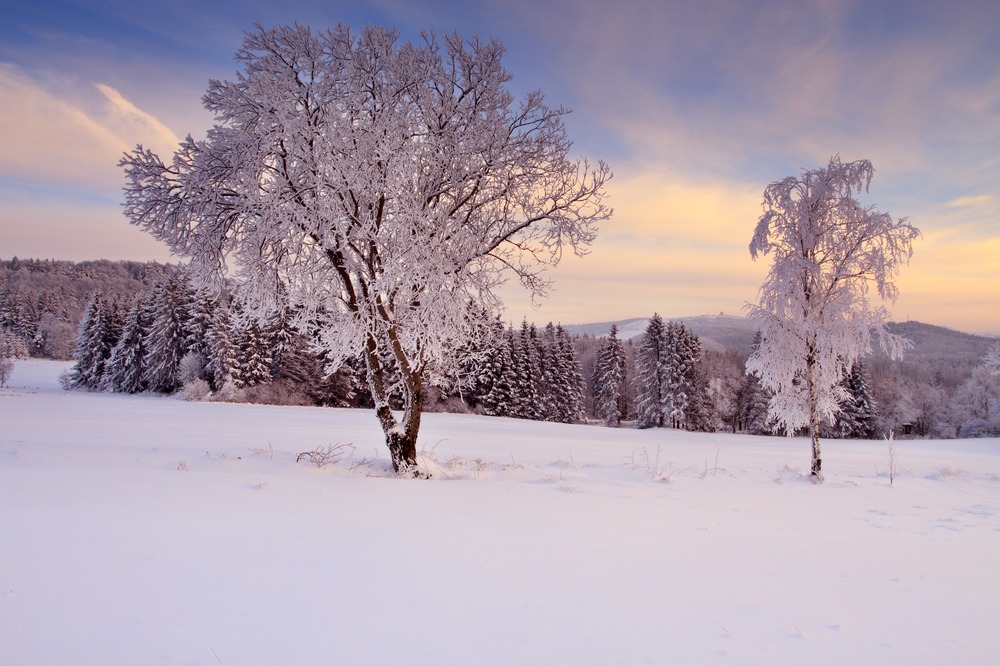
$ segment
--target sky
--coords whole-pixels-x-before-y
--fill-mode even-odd
[[[296,22],[318,29],[344,24],[395,26],[407,41],[428,30],[498,38],[516,97],[540,89],[550,104],[573,109],[566,123],[575,156],[607,161],[615,173],[607,192],[615,212],[585,258],[568,257],[548,273],[554,285],[547,299],[535,305],[518,289],[506,290],[507,320],[577,324],[662,314],[666,318],[725,313],[739,316],[756,299],[770,259],[751,260],[748,248],[767,184],[826,164],[834,154],[844,161],[871,159],[876,175],[863,201],[921,229],[911,262],[898,277],[900,297],[889,309],[897,321],[916,320],[969,332],[1000,334],[1000,8],[996,0],[802,0],[708,0],[696,3],[679,0],[312,0],[160,3],[110,0],[51,1],[5,6],[0,38],[0,257],[181,261],[123,217],[120,155],[140,143],[167,157],[186,134],[201,138],[214,120],[200,104],[209,79],[233,79],[237,70],[232,56],[256,21],[267,27]]]

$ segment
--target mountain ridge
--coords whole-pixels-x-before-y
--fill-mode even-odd
[[[905,361],[918,362],[926,360],[944,361],[951,360],[965,362],[971,357],[982,357],[986,352],[1000,337],[968,333],[946,327],[911,320],[904,322],[890,322],[889,327],[891,332],[904,334],[914,345],[906,354]],[[663,319],[683,322],[701,341],[704,349],[716,351],[735,350],[749,352],[756,328],[752,320],[740,315],[720,314],[670,318]],[[618,327],[618,337],[624,340],[635,339],[642,335],[649,317],[563,326],[570,334],[580,336],[601,337],[609,335],[612,323]],[[876,349],[875,356],[883,354]]]

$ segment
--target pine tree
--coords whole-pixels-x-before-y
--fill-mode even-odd
[[[560,324],[555,331],[555,353],[557,365],[557,420],[564,423],[575,423],[580,421],[584,411],[584,382],[576,356],[572,340]]]
[[[594,407],[596,416],[612,427],[618,426],[625,415],[622,408],[626,380],[626,362],[624,348],[617,336],[617,326],[612,324],[609,337],[602,340],[595,359],[594,376]]]
[[[235,351],[232,343],[230,314],[227,304],[221,303],[214,309],[211,320],[205,333],[205,370],[210,388],[214,391],[219,391],[228,382],[232,379],[232,368],[235,361]]]
[[[847,396],[841,403],[833,424],[831,436],[862,439],[876,439],[879,435],[879,415],[877,405],[870,388],[867,368],[860,361],[855,363],[849,372],[845,373],[843,383]]]
[[[235,363],[232,370],[235,385],[240,388],[250,387],[265,383],[271,380],[271,372],[272,360],[269,347],[269,341],[260,324],[256,320],[252,320],[247,323],[238,327],[234,336],[235,344]]]
[[[494,322],[494,335],[490,338],[493,342],[492,347],[485,357],[477,372],[476,389],[479,404],[485,414],[493,416],[512,416],[514,411],[514,397],[515,371],[512,354],[514,343],[512,330],[504,328],[500,320]]]
[[[150,327],[148,350],[147,376],[148,388],[153,391],[171,393],[181,386],[180,371],[181,361],[187,352],[187,328],[190,317],[191,295],[184,279],[175,274],[155,287],[151,296],[152,319]]]
[[[538,350],[533,343],[529,325],[525,318],[519,332],[513,336],[512,358],[515,374],[514,395],[513,393],[514,407],[510,416],[538,421],[540,412],[539,405],[538,385],[540,372]]]
[[[213,318],[214,312],[218,305],[218,299],[203,288],[196,291],[191,291],[189,286],[189,292],[191,299],[188,318],[184,328],[184,345],[188,355],[195,355],[201,367],[196,370],[197,379],[209,380],[208,361],[210,354],[208,342],[208,332]]]
[[[121,335],[108,360],[102,382],[102,389],[116,392],[133,393],[141,392],[145,387],[146,342],[149,334],[147,329],[149,322],[145,320],[145,305],[141,299],[136,299],[128,310]]]
[[[689,431],[713,432],[716,428],[716,409],[709,392],[709,382],[704,363],[699,355],[691,366],[687,374],[688,394],[688,399],[684,415],[684,427]]]
[[[76,363],[70,373],[70,382],[72,386],[94,390],[100,389],[107,361],[121,334],[122,324],[121,308],[114,302],[106,300],[102,294],[96,294],[89,303],[82,320],[73,355]]]
[[[532,339],[538,354],[540,371],[538,377],[539,412],[537,417],[541,420],[556,422],[560,421],[559,397],[560,389],[559,365],[554,325],[549,322],[541,335],[537,335],[535,327],[531,327]]]
[[[663,356],[664,360],[664,381],[662,403],[668,426],[679,429],[683,427],[685,410],[688,400],[688,388],[686,376],[689,366],[688,347],[685,340],[685,331],[682,324],[672,321],[667,324],[664,340]]]
[[[641,428],[660,427],[665,426],[664,411],[664,389],[666,388],[665,337],[666,332],[664,322],[657,313],[649,321],[641,339],[637,355],[636,367],[638,382],[636,403],[637,417],[637,426]]]
[[[749,373],[744,376],[743,381],[738,390],[736,401],[737,424],[735,429],[752,434],[769,434],[773,431],[769,426],[768,404],[770,397],[757,376]]]

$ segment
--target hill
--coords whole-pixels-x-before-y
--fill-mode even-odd
[[[891,332],[904,334],[914,345],[907,353],[904,361],[919,365],[956,365],[964,368],[979,364],[989,348],[996,343],[996,338],[960,332],[945,327],[914,321],[889,324]],[[742,316],[719,314],[674,318],[682,322],[700,338],[705,349],[714,351],[735,350],[749,352],[755,329],[752,321]],[[601,337],[608,335],[612,324],[617,324],[619,338],[626,340],[641,336],[649,318],[632,318],[618,321],[564,326],[571,334],[579,336]]]

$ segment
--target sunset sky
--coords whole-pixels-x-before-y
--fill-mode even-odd
[[[127,223],[120,210],[123,175],[115,165],[121,154],[140,142],[167,157],[184,134],[201,137],[213,120],[200,104],[209,79],[234,77],[233,55],[255,20],[268,26],[295,21],[319,29],[346,22],[357,29],[368,23],[396,26],[408,41],[425,29],[498,38],[507,48],[505,60],[516,96],[540,88],[550,104],[574,109],[566,124],[577,155],[608,162],[616,174],[608,189],[615,214],[585,259],[568,258],[551,272],[555,288],[547,301],[533,309],[518,291],[508,296],[507,319],[571,324],[660,315],[741,314],[745,303],[755,301],[769,258],[752,262],[748,249],[767,183],[822,165],[837,153],[845,161],[870,158],[877,172],[865,202],[911,222],[924,233],[898,282],[901,297],[891,309],[896,320],[917,320],[970,332],[1000,334],[1000,4],[995,0],[855,1],[509,0],[326,0],[172,1],[7,2],[0,29],[0,258],[176,260],[163,247]]]

